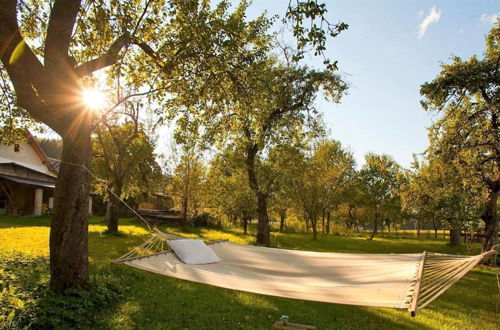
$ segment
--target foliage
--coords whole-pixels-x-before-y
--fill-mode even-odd
[[[43,293],[46,289],[46,274],[48,270],[48,266],[47,259],[43,257],[31,257],[20,253],[1,251],[0,256],[0,329],[24,328],[29,326],[36,313],[35,309],[37,301],[43,296]]]
[[[466,179],[471,186],[481,183],[487,191],[484,198],[483,209],[481,217],[485,222],[487,235],[485,249],[489,249],[496,240],[498,228],[497,202],[500,189],[500,100],[499,77],[500,55],[500,26],[498,22],[491,30],[486,39],[486,51],[483,58],[473,56],[466,61],[454,55],[450,64],[442,64],[440,73],[433,81],[423,84],[420,91],[423,97],[422,104],[425,110],[436,112],[441,116],[429,129],[430,144],[429,153],[431,159],[439,158],[444,162],[453,161],[452,166],[460,172],[462,177]]]
[[[48,261],[46,257],[31,256],[20,252],[7,252],[2,250],[0,265],[0,329],[22,329],[26,328],[39,329],[70,328],[74,329],[91,328],[96,325],[99,320],[99,315],[113,305],[121,295],[123,291],[120,275],[101,270],[92,276],[90,287],[86,289],[71,289],[62,295],[48,290]]]
[[[399,180],[401,172],[400,166],[389,156],[385,155],[378,155],[371,153],[365,154],[365,163],[360,170],[359,174],[363,189],[364,195],[364,204],[373,211],[373,225],[374,229],[371,238],[372,240],[377,231],[380,220],[389,220],[395,216],[400,210],[400,199],[399,190],[400,184]]]
[[[206,187],[206,168],[200,156],[200,150],[195,146],[188,144],[180,145],[180,154],[177,149],[173,153],[174,166],[173,171],[170,175],[168,184],[166,188],[169,196],[173,198],[175,208],[180,210],[183,218],[182,224],[185,228],[190,218],[198,216],[203,206],[203,200]]]

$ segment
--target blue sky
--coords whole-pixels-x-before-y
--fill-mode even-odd
[[[351,86],[349,93],[338,105],[322,101],[318,104],[332,132],[331,136],[351,148],[360,166],[363,162],[364,154],[368,152],[385,153],[391,155],[403,166],[410,166],[413,154],[423,152],[427,146],[427,128],[432,122],[433,117],[420,108],[419,85],[432,79],[440,72],[439,63],[448,61],[451,54],[466,58],[474,54],[482,54],[485,47],[484,37],[493,25],[492,18],[500,14],[500,0],[478,0],[419,1],[401,0],[327,0],[328,17],[331,22],[343,21],[349,24],[349,29],[336,38],[329,41],[327,54],[332,59],[339,61],[339,69]],[[266,10],[271,14],[283,15],[289,0],[254,0],[249,12],[250,18]],[[319,60],[310,59],[305,61],[318,64]],[[425,26],[419,27],[425,21]]]

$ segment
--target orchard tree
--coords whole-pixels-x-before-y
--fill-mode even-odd
[[[398,177],[400,173],[400,167],[390,156],[384,155],[377,155],[369,152],[365,157],[365,163],[359,172],[360,180],[364,189],[365,203],[373,212],[373,229],[370,240],[376,235],[380,221],[385,216],[389,216],[393,210],[399,208],[399,186]]]
[[[255,196],[247,182],[248,178],[245,171],[244,162],[240,154],[229,148],[219,153],[211,160],[207,178],[207,187],[211,187],[206,190],[206,205],[226,215],[231,222],[235,222],[239,219],[243,226],[244,234],[248,234],[248,227],[252,220],[256,215],[256,209]]]
[[[420,91],[423,98],[422,104],[425,110],[440,113],[440,118],[430,127],[430,146],[429,151],[432,157],[440,157],[445,162],[451,161],[456,169],[460,170],[464,177],[481,182],[487,192],[483,202],[483,209],[481,217],[485,224],[486,239],[483,245],[483,251],[489,250],[496,243],[498,230],[498,196],[500,189],[500,76],[499,68],[500,64],[500,23],[496,23],[486,38],[486,51],[483,57],[473,56],[466,61],[454,56],[451,64],[442,64],[440,73],[433,81],[423,84]]]
[[[323,234],[330,232],[331,213],[343,201],[348,188],[355,176],[355,161],[352,153],[344,149],[339,141],[325,139],[317,143],[311,160],[317,170],[316,174],[319,178],[320,192],[319,200],[321,207],[322,230]]]
[[[270,184],[266,177],[270,172],[264,168],[268,163],[265,157],[267,153],[273,146],[298,143],[307,129],[314,131],[318,119],[314,106],[315,99],[321,88],[333,101],[338,101],[345,90],[346,86],[339,76],[328,71],[320,71],[307,68],[283,64],[273,58],[268,58],[252,65],[242,70],[238,68],[234,73],[233,78],[221,83],[221,90],[231,91],[232,98],[223,100],[227,107],[227,112],[224,116],[211,118],[211,126],[209,130],[237,145],[237,149],[243,151],[249,186],[256,196],[258,220],[257,244],[269,245],[270,232],[268,212],[268,202],[270,195]]]
[[[179,107],[169,107],[173,102],[167,102],[191,91],[193,86],[201,87],[193,97],[210,98],[213,93],[202,83],[208,78],[217,81],[218,76],[226,73],[232,65],[232,58],[243,54],[242,50],[251,48],[261,41],[262,29],[267,27],[260,18],[252,22],[245,22],[246,3],[239,5],[233,14],[229,12],[230,5],[224,1],[212,8],[209,0],[154,0],[132,1],[56,0],[49,3],[36,0],[0,0],[0,54],[2,77],[9,77],[2,90],[4,95],[9,94],[11,109],[47,125],[61,136],[63,141],[62,161],[55,192],[54,205],[55,210],[51,225],[50,252],[51,287],[60,292],[74,286],[85,286],[88,278],[88,198],[90,186],[91,124],[94,115],[82,101],[82,90],[95,72],[106,69],[109,76],[120,77],[121,83],[137,89],[134,95],[145,94],[170,113],[166,118],[172,118]],[[302,49],[311,44],[319,53],[323,52],[326,35],[321,27],[309,35],[308,29],[295,28],[319,20],[323,23],[324,7],[313,0],[297,1],[289,4],[289,20],[294,24],[294,33],[301,42]],[[327,32],[331,35],[346,27],[327,24]],[[133,96],[124,94],[123,99]],[[2,119],[7,110],[2,110]],[[302,8],[301,3],[310,4]]]
[[[206,179],[206,168],[203,162],[201,150],[194,144],[184,144],[179,146],[180,151],[178,154],[174,154],[175,158],[175,163],[173,173],[171,173],[169,182],[167,189],[169,195],[173,198],[175,207],[181,210],[181,225],[183,229],[186,229],[191,219],[197,216],[202,205],[203,195],[205,189]]]
[[[156,160],[155,145],[151,137],[147,135],[143,126],[139,121],[138,104],[128,104],[129,110],[125,113],[129,115],[122,124],[118,118],[101,120],[93,140],[93,169],[96,176],[106,181],[97,183],[98,191],[107,197],[106,221],[108,234],[114,234],[118,233],[118,214],[121,203],[120,199],[137,196],[141,194],[155,193],[162,189],[161,185],[163,176],[160,168]]]

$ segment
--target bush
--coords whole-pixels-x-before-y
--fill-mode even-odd
[[[30,320],[34,319],[35,313],[35,307],[37,302],[47,289],[48,277],[48,260],[43,257],[33,257],[11,252],[0,251],[0,329],[27,328],[30,324]]]
[[[84,289],[73,288],[61,295],[48,289],[49,273],[48,258],[27,256],[19,253],[0,252],[0,329],[78,329],[95,327],[98,321],[97,317],[116,302],[122,291],[122,280],[120,275],[117,276],[108,269],[99,270],[92,275],[89,286]]]

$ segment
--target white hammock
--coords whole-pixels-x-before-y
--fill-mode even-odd
[[[223,261],[212,264],[194,265],[182,263],[169,249],[164,240],[180,238],[178,236],[165,234],[156,229],[155,236],[114,262],[124,264],[155,273],[177,278],[224,288],[295,299],[354,305],[386,307],[408,309],[414,316],[417,310],[426,306],[462,277],[485,257],[496,252],[492,251],[476,256],[462,256],[432,253],[406,254],[358,254],[311,252],[270,248],[236,244],[225,241],[209,242],[210,246]]]

